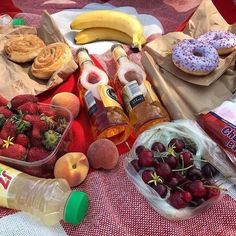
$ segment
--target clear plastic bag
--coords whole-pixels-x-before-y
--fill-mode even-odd
[[[206,161],[210,155],[218,156],[225,155],[221,150],[216,144],[216,143],[209,138],[201,129],[196,122],[188,120],[178,120],[173,122],[160,124],[142,133],[136,140],[132,148],[124,160],[124,164],[126,172],[131,181],[133,182],[138,190],[148,201],[151,205],[159,214],[168,219],[173,220],[182,220],[191,218],[204,211],[210,207],[216,202],[221,199],[224,194],[222,191],[219,196],[215,198],[211,198],[206,201],[198,206],[194,207],[186,207],[181,209],[177,209],[170,205],[167,199],[170,194],[169,190],[165,198],[161,198],[157,192],[143,181],[141,177],[142,171],[137,172],[131,163],[131,161],[138,158],[135,152],[136,148],[140,145],[143,145],[148,148],[151,148],[151,145],[156,141],[160,141],[166,146],[172,138],[179,138],[184,139],[185,143],[193,145],[196,149],[196,153],[194,156],[194,164],[196,167],[201,169],[203,163],[201,160],[203,156]],[[222,185],[222,178],[225,183],[223,176],[219,174],[213,181],[216,186]]]

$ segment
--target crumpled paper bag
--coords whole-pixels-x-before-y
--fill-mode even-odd
[[[0,94],[6,98],[9,99],[17,95],[26,93],[35,95],[39,94],[56,86],[60,84],[65,80],[79,67],[73,59],[68,63],[66,64],[53,74],[49,80],[41,80],[33,77],[33,76],[30,72],[32,62],[19,64],[11,61],[5,56],[3,49],[5,41],[9,38],[14,37],[14,35],[25,34],[36,34],[47,44],[58,42],[66,42],[50,15],[45,11],[42,16],[42,21],[41,25],[39,29],[32,27],[26,26],[22,26],[15,28],[9,28],[4,34],[0,34],[0,81],[1,79],[0,88]]]
[[[207,77],[205,76],[196,78],[197,82],[193,83],[188,80],[178,76],[176,73],[160,66],[160,55],[156,50],[162,50],[168,54],[169,47],[168,46],[168,40],[166,40],[167,44],[165,44],[163,39],[163,44],[158,45],[156,39],[145,47],[141,60],[144,67],[155,87],[157,92],[171,116],[172,119],[196,119],[199,115],[199,114],[207,112],[219,105],[224,101],[231,97],[233,92],[236,91],[236,72],[234,68],[234,61],[236,54],[235,52],[224,58],[225,66],[224,70],[220,73],[218,78],[211,81],[204,81],[204,85],[200,82]],[[199,36],[196,34],[187,34],[185,33],[192,30],[196,33],[199,28],[199,35],[203,32],[202,28],[207,29],[215,29],[216,25],[222,26],[222,20],[226,26],[226,23],[214,5],[210,0],[204,0],[191,18],[184,31],[184,33],[180,32],[170,33],[170,36],[181,37],[184,35],[187,39],[192,36]],[[235,30],[235,25],[230,26],[227,24],[230,29]],[[171,42],[172,38],[167,35],[161,37],[167,37]],[[183,72],[187,78],[189,76]]]

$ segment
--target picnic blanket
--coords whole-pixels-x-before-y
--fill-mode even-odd
[[[77,189],[88,193],[90,201],[88,213],[82,224],[75,226],[70,225],[63,222],[53,227],[45,227],[35,220],[22,213],[0,207],[0,223],[2,227],[0,229],[0,235],[57,235],[116,236],[169,235],[197,235],[206,235],[231,236],[236,235],[236,203],[227,195],[219,202],[209,209],[195,218],[183,221],[170,221],[162,217],[154,211],[142,195],[139,194],[135,187],[128,178],[123,167],[123,157],[122,155],[116,169],[109,171],[91,171],[84,183],[80,185]],[[138,13],[149,14],[157,18],[161,23],[165,33],[183,28],[185,23],[202,0],[166,0],[132,1],[112,0],[110,1],[93,1],[101,4],[108,3],[116,7],[127,6],[134,7]],[[0,13],[7,13],[12,16],[23,17],[28,25],[37,26],[40,24],[41,13],[45,8],[50,13],[55,13],[64,9],[81,8],[87,5],[91,1],[82,0],[2,0],[0,6]],[[89,129],[89,125],[85,111],[81,111],[79,117],[73,122],[72,129],[74,137],[74,141],[70,147],[70,151],[81,151],[85,153],[89,145],[93,140]],[[59,92],[66,91],[77,93],[76,84],[79,71],[69,77],[69,79],[59,86],[38,96],[41,102],[49,103],[54,94]],[[214,3],[220,12],[229,23],[236,22],[236,17],[235,13],[236,7],[236,0],[215,0]],[[118,146],[120,154],[127,152],[129,148],[124,144]],[[134,138],[131,137],[127,142],[132,145]]]

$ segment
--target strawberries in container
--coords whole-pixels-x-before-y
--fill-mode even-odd
[[[8,101],[2,97],[0,97],[0,161],[8,165],[21,170],[32,175],[42,177],[53,177],[53,170],[56,159],[66,152],[72,137],[69,128],[72,121],[72,115],[70,111],[62,107],[54,106],[46,104],[38,103],[37,97],[29,94],[15,96],[11,101]]]
[[[144,132],[137,138],[132,148],[125,158],[124,163],[125,169],[128,176],[135,185],[137,189],[148,201],[157,212],[164,217],[171,220],[184,220],[195,216],[201,213],[210,207],[223,197],[223,191],[222,184],[224,180],[223,177],[215,167],[210,164],[207,160],[210,155],[221,155],[222,151],[201,129],[194,121],[186,120],[179,120],[172,122],[159,124]]]

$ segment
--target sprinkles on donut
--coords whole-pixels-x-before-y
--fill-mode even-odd
[[[217,50],[219,55],[229,54],[230,53],[235,50],[236,50],[236,35],[230,32],[220,31],[209,31],[209,32],[202,34],[197,40],[201,42],[210,44],[212,46]]]
[[[217,52],[216,49],[208,44],[203,43],[197,40],[191,39],[186,39],[176,44],[172,51],[172,59],[175,66],[187,73],[195,75],[199,75],[199,76],[208,74],[216,69],[219,63],[219,57]]]

